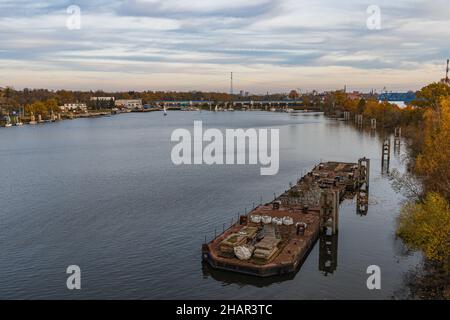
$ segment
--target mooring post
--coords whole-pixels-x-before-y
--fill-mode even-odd
[[[363,215],[367,214],[368,208],[369,186],[370,164],[370,160],[366,158],[363,158],[358,161],[359,170],[360,172],[358,181],[357,200],[357,212],[359,215]]]
[[[350,120],[350,112],[348,111],[344,111],[344,120],[346,121]]]
[[[336,234],[338,229],[338,218],[339,198],[339,194],[337,190],[328,190],[330,191],[325,191],[321,193],[320,202],[320,227],[322,232],[327,228],[331,228],[333,234]]]
[[[382,172],[386,172],[387,173],[389,172],[390,154],[391,142],[389,138],[388,138],[384,140],[382,148]]]
[[[361,126],[363,125],[363,116],[364,115],[360,114],[358,116],[358,125]]]

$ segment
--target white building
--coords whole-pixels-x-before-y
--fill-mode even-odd
[[[115,98],[113,97],[91,97],[90,100],[93,101],[109,101],[113,100],[114,102]]]
[[[60,105],[60,109],[63,111],[69,111],[76,110],[87,111],[87,105],[83,103],[68,103],[61,106]]]
[[[144,107],[142,105],[142,100],[140,99],[130,99],[132,100],[124,99],[119,99],[115,101],[115,106],[118,107],[130,109],[140,108]]]

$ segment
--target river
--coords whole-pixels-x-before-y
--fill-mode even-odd
[[[390,299],[404,287],[404,275],[421,261],[418,255],[405,252],[403,245],[395,236],[395,225],[403,197],[391,188],[389,179],[381,173],[381,141],[378,135],[360,131],[344,122],[325,118],[322,114],[298,114],[255,112],[192,112],[172,111],[165,118],[161,112],[124,114],[110,117],[72,120],[37,126],[0,128],[0,298],[5,299],[226,299]],[[369,210],[365,216],[357,215],[355,200],[345,200],[340,206],[339,233],[335,240],[333,252],[338,261],[325,269],[319,263],[321,251],[318,241],[299,271],[293,275],[281,278],[261,279],[212,270],[201,263],[201,246],[206,236],[210,238],[226,224],[255,203],[272,201],[274,193],[279,194],[304,173],[320,161],[341,161],[356,162],[363,155],[371,159]],[[278,128],[280,132],[280,169],[276,176],[260,176],[260,165],[173,165],[170,156],[173,145],[169,138],[175,128],[192,129],[194,120],[202,120],[204,128]],[[81,269],[81,290],[66,289],[66,267],[77,264]],[[381,290],[368,290],[366,268],[377,264],[381,269]],[[390,167],[402,170],[401,150],[400,155],[392,153]]]

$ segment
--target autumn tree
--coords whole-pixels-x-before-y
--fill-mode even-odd
[[[427,259],[442,265],[447,272],[450,271],[450,215],[449,204],[445,198],[438,194],[432,192],[428,194],[423,202],[414,203],[410,203],[403,207],[402,212],[399,218],[399,226],[397,233],[405,242],[409,248],[422,251]]]
[[[291,90],[288,96],[289,98],[289,99],[293,100],[297,100],[299,97],[299,95],[297,91],[295,90]]]
[[[436,110],[439,108],[439,104],[442,97],[446,97],[450,96],[450,88],[447,84],[441,83],[432,83],[422,88],[416,95],[416,99],[412,102],[414,106],[422,107],[427,108],[425,107],[430,107]]]
[[[423,136],[424,136],[423,148],[422,152],[418,155],[416,162],[415,169],[417,173],[423,180],[425,187],[428,191],[435,191],[440,193],[450,200],[450,98],[442,98],[437,110],[431,108],[425,112],[425,120]]]

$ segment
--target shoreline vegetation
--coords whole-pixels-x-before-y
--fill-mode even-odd
[[[299,96],[294,90],[288,95],[288,99],[301,99],[302,103],[297,108],[311,108],[323,111],[327,117],[342,118],[345,111],[352,119],[361,114],[364,125],[370,125],[372,118],[376,120],[378,130],[382,130],[386,135],[391,134],[394,129],[400,127],[407,146],[406,173],[402,174],[394,171],[391,175],[393,186],[405,195],[407,199],[398,217],[397,236],[401,238],[408,249],[420,251],[423,255],[424,261],[422,270],[409,274],[406,282],[410,289],[409,298],[416,299],[450,299],[450,114],[450,86],[444,83],[431,83],[417,92],[416,99],[403,109],[386,101],[378,101],[375,96],[369,94],[356,98],[342,90],[320,94],[314,94]],[[20,121],[31,122],[36,114],[42,122],[81,117],[107,116],[114,113],[109,101],[102,102],[90,100],[92,96],[110,96],[116,99],[141,99],[146,103],[161,100],[204,100],[205,104],[199,108],[208,108],[207,102],[236,101],[240,97],[222,93],[212,93],[192,92],[188,93],[166,92],[130,92],[116,93],[67,91],[32,90],[26,89],[19,91],[9,88],[0,91],[0,105],[3,116],[19,110]],[[74,101],[87,103],[88,112],[61,112],[59,105]],[[245,96],[246,100],[258,101],[286,99],[285,95]],[[160,111],[158,107],[147,111]]]
[[[408,198],[398,217],[397,236],[401,238],[406,245],[408,249],[420,251],[423,255],[424,261],[422,270],[417,270],[408,275],[407,283],[410,289],[409,298],[416,299],[450,299],[450,134],[450,87],[443,83],[433,83],[422,88],[417,94],[417,99],[404,109],[386,102],[368,101],[361,99],[357,101],[349,99],[343,92],[335,92],[327,106],[325,113],[331,115],[338,115],[343,112],[350,112],[351,116],[362,114],[366,122],[372,119],[376,119],[377,123],[390,132],[397,127],[401,127],[408,149],[406,161],[407,171],[404,175],[394,171],[391,175],[394,187]]]

